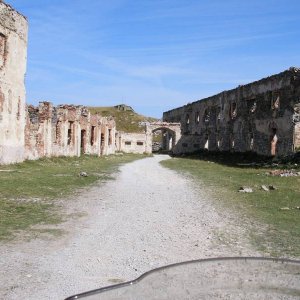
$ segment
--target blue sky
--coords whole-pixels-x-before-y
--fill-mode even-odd
[[[162,112],[217,93],[282,71],[292,66],[300,66],[300,0],[253,0],[249,1],[237,0],[134,0],[50,0],[6,0],[29,19],[28,65],[26,78],[27,102],[34,104],[44,100],[50,101],[56,104],[66,103],[81,104],[89,106],[108,106],[124,103],[132,106],[138,112],[149,116],[162,117]]]

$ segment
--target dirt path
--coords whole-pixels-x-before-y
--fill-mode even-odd
[[[238,218],[226,211],[215,208],[204,191],[188,178],[160,166],[159,161],[169,157],[163,156],[156,156],[133,162],[121,167],[121,172],[116,175],[116,179],[105,183],[101,183],[82,193],[77,198],[64,201],[65,211],[70,214],[85,212],[86,217],[72,218],[59,227],[69,232],[59,238],[37,239],[28,242],[20,241],[0,246],[0,299],[61,299],[80,292],[136,278],[146,271],[164,265],[187,260],[219,256],[258,255],[250,246]]]

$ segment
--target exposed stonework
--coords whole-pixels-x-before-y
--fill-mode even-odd
[[[171,150],[176,154],[196,151],[205,148],[211,151],[231,151],[242,152],[251,151],[261,155],[268,155],[279,156],[291,154],[300,149],[300,73],[299,69],[293,68],[276,75],[245,85],[164,113],[163,122],[146,124],[145,134],[116,133],[115,122],[112,118],[104,118],[99,115],[92,115],[84,106],[62,105],[55,107],[49,102],[41,102],[38,107],[29,106],[25,109],[25,93],[24,78],[26,69],[27,39],[28,24],[26,19],[8,5],[0,1],[0,165],[48,156],[79,156],[84,153],[88,154],[103,155],[113,154],[117,147],[119,151],[139,153],[151,153],[153,132],[162,131],[163,150]],[[132,110],[130,106],[118,105],[117,110]]]
[[[42,157],[59,156],[79,156],[82,154],[104,155],[115,153],[115,122],[113,118],[102,117],[99,115],[91,115],[88,109],[82,106],[66,105],[62,105],[55,107],[49,102],[40,102],[39,107],[28,106],[27,111],[25,138],[25,159],[37,159]]]
[[[300,132],[299,127],[300,117],[300,70],[296,68],[292,68],[279,74],[224,92],[208,98],[191,103],[164,113],[163,120],[167,122],[181,122],[182,136],[172,151],[177,154],[197,151],[202,148],[211,151],[230,151],[241,152],[252,151],[260,155],[271,155],[282,156],[292,154],[300,147]]]
[[[153,134],[157,131],[161,131],[162,137],[162,149],[167,151],[172,150],[180,139],[181,135],[180,128],[180,123],[154,122],[152,123],[147,123],[145,126],[145,133],[130,133],[118,132],[116,139],[117,150],[122,152],[129,153],[145,153],[149,154],[152,153]]]
[[[181,137],[181,124],[179,123],[156,122],[155,122],[151,123],[149,123],[146,127],[146,133],[149,138],[147,138],[151,141],[151,145],[152,145],[152,141],[153,133],[157,131],[161,131],[162,135],[162,149],[165,150],[169,151],[173,151],[176,146],[178,143]]]
[[[26,70],[27,52],[27,36],[28,26],[26,18],[14,10],[7,4],[0,2],[0,164],[6,164],[23,161],[24,157],[24,138],[25,116],[25,92],[24,79]]]
[[[41,102],[38,107],[29,106],[25,107],[25,93],[24,78],[26,69],[27,39],[28,24],[26,19],[8,5],[0,1],[0,164],[6,164],[23,161],[25,159],[37,159],[42,157],[59,156],[79,156],[83,154],[106,155],[115,153],[115,137],[116,131],[114,118],[108,117],[102,117],[98,115],[92,115],[84,106],[62,105],[55,107],[49,102]]]

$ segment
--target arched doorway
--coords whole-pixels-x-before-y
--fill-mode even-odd
[[[167,151],[167,152],[172,150],[175,145],[175,139],[176,141],[175,135],[176,135],[175,131],[172,130],[168,128],[160,127],[152,130],[152,152],[158,152],[162,151],[163,152]]]
[[[171,151],[174,152],[177,144],[181,137],[181,123],[173,123],[163,122],[159,121],[161,122],[156,122],[150,123],[146,125],[146,133],[148,141],[148,145],[151,146],[152,144],[152,152],[163,151],[167,152]]]

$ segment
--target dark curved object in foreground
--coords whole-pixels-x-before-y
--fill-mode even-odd
[[[145,273],[135,280],[98,289],[69,297],[65,300],[81,299],[92,300],[100,299],[107,300],[134,300],[147,299],[156,300],[169,299],[175,300],[190,299],[188,300],[199,299],[300,299],[300,261],[294,260],[282,259],[247,257],[239,257],[235,258],[222,258],[204,259],[184,262],[170,265],[158,268]]]

